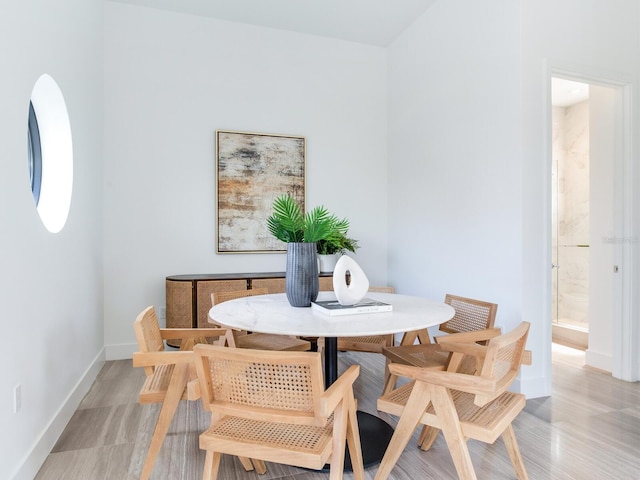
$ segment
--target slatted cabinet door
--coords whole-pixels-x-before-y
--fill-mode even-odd
[[[198,281],[196,285],[197,311],[197,328],[207,328],[212,326],[208,320],[208,313],[211,308],[211,294],[215,292],[227,292],[243,290],[247,290],[247,280],[224,280]]]

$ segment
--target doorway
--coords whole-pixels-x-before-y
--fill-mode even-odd
[[[616,238],[615,231],[620,228],[616,213],[621,210],[614,188],[620,153],[620,108],[617,102],[619,91],[614,87],[604,86],[568,78],[552,77],[552,113],[553,137],[551,202],[552,206],[552,300],[552,338],[555,342],[585,351],[585,364],[603,370],[612,371],[614,362],[614,332],[618,321],[614,305],[616,286],[616,243],[607,239]]]
[[[582,350],[588,349],[589,315],[589,269],[590,173],[589,84],[560,78],[552,78],[552,221],[552,338],[554,342]]]

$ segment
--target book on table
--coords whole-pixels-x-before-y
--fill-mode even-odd
[[[311,303],[311,308],[331,316],[347,315],[382,312],[389,312],[393,310],[393,308],[391,304],[386,303],[368,298],[364,298],[358,303],[351,305],[342,305],[336,300],[315,301]]]

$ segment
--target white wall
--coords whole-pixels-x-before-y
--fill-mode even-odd
[[[2,164],[0,179],[0,219],[2,226],[0,257],[0,297],[2,301],[3,339],[0,355],[0,422],[3,432],[0,438],[0,478],[32,479],[101,366],[103,354],[102,283],[102,62],[102,0],[28,0],[17,2],[3,2],[0,7],[0,61],[3,73],[0,77],[0,157]],[[26,141],[29,98],[35,81],[43,73],[49,73],[59,85],[66,101],[72,131],[74,155],[74,180],[71,207],[66,226],[59,234],[49,234],[39,219],[29,187]],[[22,389],[22,409],[13,414],[13,390],[18,383]]]
[[[390,47],[389,186],[390,233],[389,266],[390,281],[404,292],[438,298],[448,293],[486,300],[499,304],[496,323],[510,329],[521,320],[521,244],[521,172],[519,134],[520,110],[518,19],[518,4],[509,0],[486,2],[438,1]]]
[[[105,333],[108,358],[124,357],[134,348],[133,319],[146,305],[164,306],[164,280],[167,275],[199,273],[285,271],[285,254],[215,254],[215,163],[214,134],[216,129],[301,135],[307,137],[307,206],[324,205],[332,212],[351,221],[350,233],[362,246],[355,257],[373,283],[386,282],[387,217],[386,172],[386,49],[163,11],[105,2]]]
[[[522,369],[520,386],[528,396],[550,395],[550,151],[549,65],[615,75],[635,85],[638,72],[638,3],[630,0],[576,0],[508,1],[439,0],[392,44],[389,53],[389,278],[401,291],[439,297],[448,292],[498,302],[497,324],[509,329],[523,319],[532,323],[528,345],[535,353],[533,366]]]

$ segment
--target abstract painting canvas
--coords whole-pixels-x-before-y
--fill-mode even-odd
[[[291,194],[300,204],[304,212],[305,188],[305,164],[306,144],[305,137],[217,130],[216,135],[217,186],[217,253],[238,253],[281,252],[286,251],[286,245],[272,236],[267,229],[267,218],[271,215],[273,199],[285,193]]]

